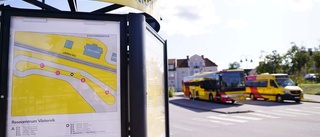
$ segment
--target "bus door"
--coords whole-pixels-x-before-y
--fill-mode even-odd
[[[261,79],[260,81],[259,79],[258,90],[261,95],[263,95],[262,98],[267,98],[271,95],[270,94],[269,92],[270,92],[268,88],[268,80],[266,79]]]
[[[189,98],[190,91],[189,86],[190,86],[189,82],[182,83],[185,85],[182,86],[185,96],[188,96]]]
[[[270,97],[270,100],[276,100],[276,96],[279,89],[279,88],[276,83],[273,79],[270,79],[269,82],[270,82],[270,86],[268,87],[269,89],[267,90],[270,90],[270,94],[272,94],[272,97]]]
[[[220,101],[220,93],[222,89],[223,91],[222,84],[223,86],[222,79],[222,75],[220,72],[218,75],[218,86],[216,87],[218,87],[215,91],[216,93],[215,98],[216,96],[216,101]]]
[[[206,94],[206,90],[204,86],[205,84],[205,80],[201,80],[203,81],[199,81],[198,83],[199,85],[199,89],[198,87],[196,91],[195,92],[197,93],[195,93],[198,98],[203,99],[207,99],[205,98]]]
[[[204,87],[204,85],[205,81],[199,81],[199,87],[196,92],[197,92],[197,94],[200,99],[204,99],[205,94],[206,90]]]

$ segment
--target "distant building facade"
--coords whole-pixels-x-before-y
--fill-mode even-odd
[[[182,89],[182,83],[183,77],[188,76],[190,76],[197,73],[204,72],[214,72],[218,70],[217,68],[218,66],[213,62],[209,59],[204,57],[203,55],[200,56],[196,54],[190,57],[188,56],[184,59],[168,59],[168,86],[170,87],[174,87],[177,91],[181,91]]]

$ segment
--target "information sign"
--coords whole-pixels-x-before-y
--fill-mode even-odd
[[[164,41],[153,32],[151,27],[147,25],[147,29],[145,30],[146,50],[145,49],[146,68],[147,102],[147,129],[149,137],[162,137],[166,136],[166,124],[165,97],[166,93],[165,86],[164,59]]]
[[[82,19],[54,18],[44,17],[10,16],[10,28],[8,74],[8,91],[6,136],[10,137],[39,136],[39,137],[64,136],[86,137],[91,136],[97,137],[114,136],[121,136],[121,117],[120,94],[120,30],[120,21],[113,21]]]

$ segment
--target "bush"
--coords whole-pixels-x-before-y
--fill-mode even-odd
[[[169,97],[173,97],[175,95],[175,91],[174,87],[169,87],[168,91],[169,93]]]
[[[320,84],[302,84],[300,85],[299,85],[303,90],[305,94],[318,95],[320,95]]]
[[[316,81],[316,83],[320,83],[320,76],[317,76]]]

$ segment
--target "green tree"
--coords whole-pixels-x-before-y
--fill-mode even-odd
[[[301,46],[300,48],[293,42],[291,42],[292,46],[287,52],[284,57],[285,59],[284,64],[287,65],[283,67],[286,69],[289,68],[290,72],[294,73],[299,75],[302,69],[306,69],[307,70],[311,68],[312,64],[311,58],[309,54],[309,53],[304,46]]]
[[[260,62],[258,67],[256,69],[257,73],[278,73],[282,72],[282,58],[283,58],[275,49],[274,51],[273,49],[272,54],[266,55],[264,59],[264,62]]]
[[[297,69],[297,63],[295,62],[296,58],[295,60],[295,54],[299,52],[299,47],[293,42],[291,42],[292,46],[287,52],[287,53],[283,55],[283,61],[282,65],[283,71],[291,74],[295,73]]]
[[[313,70],[312,67],[314,65],[316,69],[317,73],[319,73],[320,75],[320,51],[318,51],[320,48],[320,44],[319,47],[315,47],[314,50],[313,55],[311,56],[309,51],[303,46],[299,47],[293,42],[291,42],[292,46],[290,49],[288,49],[287,53],[281,56],[276,50],[272,51],[272,53],[268,55],[265,56],[264,61],[261,61],[257,67],[256,66],[256,71],[258,74],[263,73],[286,73],[293,74],[297,77],[301,76],[301,71],[304,70],[308,71]]]
[[[312,58],[314,62],[315,68],[316,66],[316,70],[320,75],[320,52],[318,51],[316,52],[312,55]]]
[[[258,74],[265,73],[272,73],[273,68],[272,70],[272,64],[270,62],[264,61],[266,62],[262,61],[260,63],[259,61],[259,66],[256,67],[256,71]]]
[[[293,73],[291,71],[291,67],[292,65],[290,55],[284,54],[282,57],[282,69],[283,73],[291,73],[289,74]]]
[[[266,56],[266,60],[268,65],[268,71],[272,73],[277,73],[282,72],[281,64],[282,62],[282,56],[275,50],[274,50],[271,52],[273,53]]]
[[[230,63],[229,64],[229,69],[239,69],[240,67],[240,63],[239,63],[235,61],[236,62]]]
[[[308,64],[308,61],[310,61],[310,56],[308,52],[307,52],[305,47],[303,45],[294,56],[293,61],[293,62],[295,66],[296,70],[300,72],[303,69],[301,68],[306,68]]]

